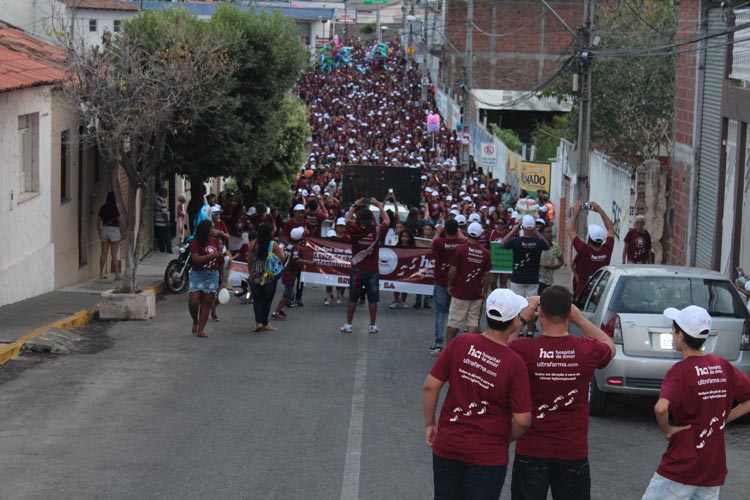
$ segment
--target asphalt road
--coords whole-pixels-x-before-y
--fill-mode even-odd
[[[287,322],[278,322],[279,332],[252,333],[252,307],[233,302],[219,308],[221,322],[208,324],[208,340],[192,337],[185,295],[166,297],[157,304],[158,318],[148,322],[98,323],[78,329],[89,340],[83,352],[60,356],[34,356],[0,367],[0,482],[1,499],[197,499],[414,500],[432,498],[430,451],[423,439],[420,387],[435,358],[429,357],[433,312],[421,310],[388,311],[383,303],[379,318],[380,334],[368,335],[365,308],[358,308],[353,335],[340,334],[345,306],[322,306],[322,288],[307,287],[305,294],[306,307],[291,310]],[[590,451],[593,499],[638,499],[643,492],[666,445],[652,416],[652,401],[632,400],[613,403],[608,416],[591,420]],[[730,475],[721,497],[725,499],[747,499],[750,477],[743,471],[750,462],[750,424],[730,425],[727,438]],[[501,498],[510,498],[509,475]]]

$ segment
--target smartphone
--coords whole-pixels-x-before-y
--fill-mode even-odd
[[[367,197],[368,198],[364,198],[364,200],[363,200],[366,207],[369,207],[371,204],[371,198]]]
[[[739,267],[736,268],[738,276],[739,277],[744,278],[745,276],[745,274],[743,268]]]
[[[585,210],[593,210],[593,207],[591,203],[585,203],[582,205],[582,209]]]
[[[389,188],[388,193],[392,194],[393,192],[393,188]]]

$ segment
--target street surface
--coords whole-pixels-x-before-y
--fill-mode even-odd
[[[59,356],[32,355],[0,367],[0,474],[3,499],[149,499],[418,500],[432,498],[431,454],[422,437],[421,386],[434,360],[427,351],[432,339],[433,310],[387,310],[392,296],[384,293],[379,316],[380,335],[367,334],[366,308],[359,306],[351,336],[338,332],[344,318],[344,305],[323,307],[323,288],[308,286],[305,291],[305,307],[288,310],[289,320],[275,323],[279,332],[252,333],[252,306],[233,302],[219,308],[220,323],[208,323],[208,340],[191,336],[186,295],[167,296],[157,303],[157,319],[147,322],[95,323],[76,330],[89,339],[81,352]],[[608,417],[591,419],[590,452],[593,499],[640,499],[666,445],[653,418],[652,400],[626,400],[611,405]],[[728,426],[727,448],[730,471],[722,499],[745,499],[750,488],[750,476],[744,472],[750,462],[750,425],[743,423]],[[510,499],[510,472],[501,498]]]

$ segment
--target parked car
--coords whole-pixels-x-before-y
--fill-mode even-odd
[[[702,349],[728,360],[745,374],[750,373],[750,314],[734,285],[728,278],[718,272],[688,267],[637,265],[620,265],[603,267],[590,278],[576,303],[586,317],[612,337],[616,346],[616,355],[607,367],[596,371],[589,390],[590,415],[605,414],[609,394],[645,396],[655,396],[659,394],[662,381],[668,369],[681,358],[681,353],[673,349],[671,330],[672,322],[663,315],[664,308],[671,307],[680,309],[690,305],[697,305],[706,309],[713,319],[711,332]],[[575,326],[571,324],[571,333],[581,335]]]

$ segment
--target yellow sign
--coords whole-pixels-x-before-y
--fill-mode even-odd
[[[539,163],[525,162],[521,162],[521,176],[519,185],[520,189],[526,190],[528,192],[533,193],[541,188],[549,193],[550,185],[551,165],[548,163]]]
[[[407,49],[407,53],[410,55],[413,55],[415,52],[415,50],[413,46],[409,46]]]

